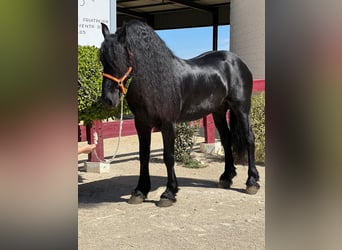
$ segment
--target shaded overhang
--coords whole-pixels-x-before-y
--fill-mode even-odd
[[[131,19],[138,19],[146,21],[149,24],[156,30],[182,28],[199,27],[223,25],[227,25],[230,24],[230,0],[117,0],[117,26],[120,27],[123,23],[128,21]]]

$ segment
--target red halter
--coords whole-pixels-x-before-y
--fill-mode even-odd
[[[124,82],[129,75],[132,71],[133,70],[132,63],[132,53],[127,49],[128,51],[130,63],[131,67],[130,65],[129,67],[125,74],[119,79],[109,74],[105,73],[103,73],[103,77],[105,77],[111,80],[112,80],[117,83],[119,88],[121,92],[121,93],[125,95],[127,92],[127,90],[125,86],[124,87]]]
[[[117,83],[121,92],[121,93],[125,95],[127,92],[127,90],[124,85],[124,82],[129,75],[132,71],[133,70],[132,66],[129,66],[129,67],[126,73],[119,79],[109,74],[103,73],[103,76],[111,80],[112,80]]]

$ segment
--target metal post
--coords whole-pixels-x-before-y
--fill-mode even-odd
[[[216,7],[215,11],[212,12],[213,22],[213,50],[215,50],[215,52],[218,48],[218,28],[219,14],[218,10]]]
[[[86,127],[87,140],[89,144],[97,143],[96,148],[96,150],[95,148],[98,157],[102,160],[104,160],[104,149],[102,131],[102,121],[100,120],[94,120],[91,127],[89,126]],[[94,152],[93,152],[88,155],[88,161],[91,162],[99,162]],[[95,135],[96,133],[96,137]]]
[[[205,143],[215,143],[215,128],[213,119],[212,115],[209,115],[205,117],[204,116],[203,121],[204,129]],[[213,21],[213,42],[212,47],[214,51],[216,51],[218,47],[218,25],[219,15],[217,7],[212,13]]]

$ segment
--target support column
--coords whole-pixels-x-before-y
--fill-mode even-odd
[[[217,8],[216,7],[215,11],[212,12],[213,20],[213,43],[212,50],[216,51],[218,47],[218,27],[219,13]]]
[[[211,114],[203,118],[204,135],[205,139],[205,143],[215,143],[215,127],[212,115]]]
[[[102,121],[100,120],[96,120],[95,122],[94,120],[91,127],[87,126],[86,129],[87,140],[89,144],[97,143],[96,148],[96,150],[95,148],[98,158],[99,156],[100,160],[104,160],[104,148],[103,144],[102,127]],[[94,152],[93,152],[88,155],[88,161],[91,162],[99,162]]]
[[[215,138],[215,126],[212,115],[211,114],[203,118],[203,123],[205,142],[200,145],[200,150],[205,153],[217,154],[220,150],[221,146],[220,142],[216,143]],[[212,12],[213,22],[213,38],[212,51],[216,51],[218,47],[218,27],[219,13],[217,8]]]
[[[205,139],[205,143],[215,143],[215,127],[212,115],[209,115],[205,117],[204,116],[203,121],[204,133]],[[212,12],[213,24],[213,39],[212,50],[215,51],[217,50],[218,45],[218,27],[219,13],[217,8]]]
[[[230,6],[230,50],[240,56],[250,69],[252,71],[254,79],[265,79],[265,0],[232,0]]]

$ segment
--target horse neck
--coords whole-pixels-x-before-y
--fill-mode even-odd
[[[119,77],[123,76],[128,70],[131,65],[132,67],[132,62],[129,57],[128,54],[128,52],[124,53],[123,53],[121,57],[116,60],[118,69],[119,69]]]

